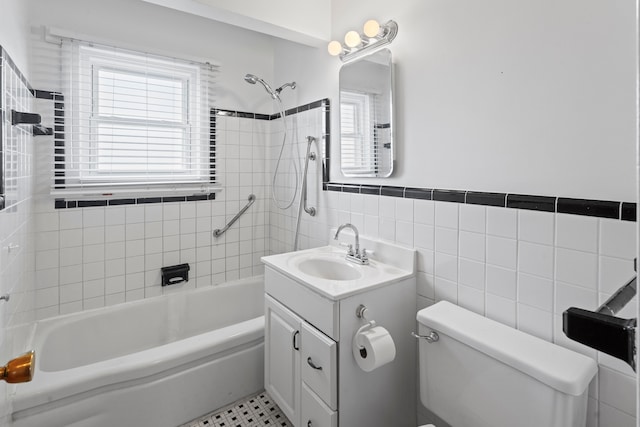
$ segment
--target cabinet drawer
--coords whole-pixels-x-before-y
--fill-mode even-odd
[[[337,427],[338,423],[338,414],[325,405],[321,399],[303,383],[302,387],[301,408],[301,427]]]
[[[312,390],[333,410],[337,410],[337,343],[307,323],[303,322],[301,336],[301,363],[302,379],[308,386]]]
[[[338,326],[338,303],[323,297],[294,280],[267,266],[265,270],[265,292],[272,296],[294,312],[335,340],[339,341]]]

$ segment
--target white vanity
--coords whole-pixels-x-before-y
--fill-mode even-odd
[[[410,334],[415,329],[416,293],[415,270],[415,252],[410,249],[362,238],[362,246],[369,251],[369,265],[361,265],[345,260],[346,248],[331,246],[264,257],[265,269],[265,388],[295,426],[314,427],[365,427],[415,426],[416,384],[415,365],[416,344]],[[396,352],[394,360],[369,372],[360,369],[352,350],[353,339],[359,328],[371,320],[388,330],[395,344]],[[364,319],[355,315],[361,305],[366,307]],[[342,240],[353,239],[345,235]]]

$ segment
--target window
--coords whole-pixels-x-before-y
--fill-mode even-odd
[[[210,128],[210,110],[213,105],[213,85],[217,67],[208,64],[196,63],[64,39],[60,46],[60,78],[59,92],[65,101],[56,103],[56,123],[64,123],[63,132],[56,132],[56,148],[54,158],[54,181],[52,193],[56,195],[96,195],[156,193],[208,193],[215,190],[215,149]]]

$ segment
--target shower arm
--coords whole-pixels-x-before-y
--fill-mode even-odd
[[[296,83],[295,81],[293,82],[284,84],[275,90],[275,92],[279,95],[282,91],[283,89],[287,87],[292,87],[290,88],[295,89],[296,87]]]

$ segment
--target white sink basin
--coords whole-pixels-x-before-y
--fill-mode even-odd
[[[290,277],[300,283],[330,299],[337,300],[372,288],[387,285],[415,275],[415,250],[361,238],[361,246],[371,250],[372,254],[368,265],[362,265],[346,260],[346,249],[334,245],[263,257],[262,261],[268,266]]]
[[[363,275],[362,271],[357,270],[356,265],[346,260],[339,260],[334,257],[320,256],[298,260],[296,266],[302,273],[322,279],[342,281],[360,279]]]

